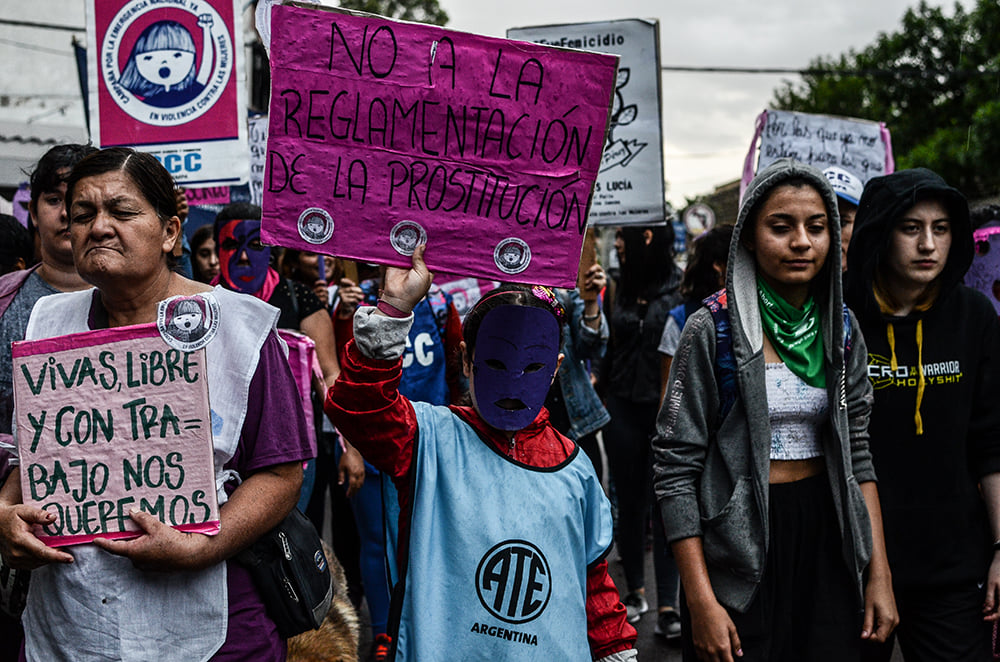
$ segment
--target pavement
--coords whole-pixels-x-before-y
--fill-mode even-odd
[[[655,575],[651,551],[647,551],[645,558],[645,569],[647,600],[650,605],[650,610],[640,618],[638,622],[633,624],[637,631],[636,649],[639,653],[639,662],[681,662],[680,644],[679,640],[669,642],[654,633],[657,617],[655,587]],[[624,575],[621,563],[618,559],[617,551],[613,549],[609,555],[609,571],[622,596],[626,592]]]

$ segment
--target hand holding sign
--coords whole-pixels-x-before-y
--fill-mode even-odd
[[[33,569],[49,563],[73,563],[73,558],[69,553],[47,546],[35,536],[36,526],[45,526],[54,522],[56,518],[54,514],[28,505],[0,505],[0,554],[6,564],[15,569]],[[18,493],[20,486],[16,480],[8,480],[3,495],[5,502],[9,496],[19,499]]]
[[[93,541],[95,545],[113,554],[129,558],[138,569],[150,571],[193,571],[207,568],[219,561],[207,551],[213,540],[207,536],[185,534],[165,524],[150,514],[135,509],[130,512],[131,520],[141,528],[143,535],[127,540],[119,540],[98,538]]]
[[[409,269],[390,267],[386,269],[383,291],[379,299],[386,302],[403,313],[409,314],[418,303],[426,296],[434,277],[428,270],[424,260],[424,254],[426,250],[426,244],[420,244],[415,249],[411,257],[413,266]]]

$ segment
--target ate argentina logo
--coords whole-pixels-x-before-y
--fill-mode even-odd
[[[529,542],[521,540],[509,540],[497,544],[486,553],[480,562],[476,574],[476,587],[478,596],[485,609],[498,619],[511,624],[523,624],[538,618],[546,608],[551,594],[551,577],[549,564],[538,548]]]

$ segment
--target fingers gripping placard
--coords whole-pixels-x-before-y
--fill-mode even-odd
[[[264,192],[263,238],[270,243],[406,267],[415,241],[428,241],[427,262],[431,270],[572,287],[585,233],[593,185],[599,171],[618,57],[466,34],[430,26],[285,4],[273,8],[271,50],[272,88]],[[323,210],[331,220],[320,233],[317,210]]]

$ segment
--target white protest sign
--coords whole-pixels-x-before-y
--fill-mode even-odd
[[[262,205],[262,199],[266,154],[266,149],[268,126],[268,115],[254,116],[248,120],[248,138],[250,153],[250,171],[249,178],[250,202],[258,206]]]
[[[246,182],[245,77],[239,0],[87,0],[85,5],[87,20],[89,98],[91,134],[99,147],[127,146],[153,154],[179,183],[186,187],[229,185]]]
[[[891,147],[888,143],[888,130],[879,122],[842,117],[775,110],[768,110],[760,141],[760,151],[757,172],[781,158],[791,158],[823,170],[831,166],[843,168],[865,182],[874,177],[893,172]]]
[[[611,112],[611,120],[589,215],[590,225],[621,225],[658,223],[664,221],[664,187],[658,22],[654,20],[627,19],[601,22],[514,28],[507,30],[508,38],[554,46],[615,54],[621,57]]]

